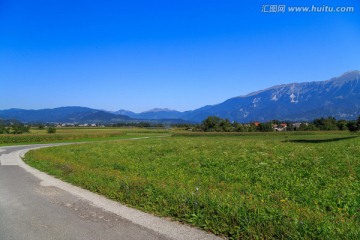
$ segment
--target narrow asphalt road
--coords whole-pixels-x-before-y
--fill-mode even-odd
[[[0,240],[71,240],[85,240],[99,239],[103,240],[114,239],[118,240],[147,239],[219,239],[214,236],[199,230],[147,214],[104,198],[95,194],[63,182],[38,171],[23,163],[20,156],[30,149],[39,147],[40,145],[27,145],[29,146],[0,147]],[[43,146],[52,146],[55,144],[42,145]]]

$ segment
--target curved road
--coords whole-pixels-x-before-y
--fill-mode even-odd
[[[20,156],[30,149],[59,145],[62,144],[45,144],[41,145],[15,146],[11,147],[0,147],[0,240],[7,240],[86,240],[98,239],[105,240],[112,239],[121,240],[146,239],[150,240],[169,239],[220,239],[202,231],[174,222],[159,218],[125,206],[90,192],[63,182],[28,166],[22,162]]]

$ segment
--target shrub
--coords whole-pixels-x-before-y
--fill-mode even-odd
[[[52,134],[52,133],[56,133],[56,128],[54,127],[50,127],[47,129],[47,133]]]

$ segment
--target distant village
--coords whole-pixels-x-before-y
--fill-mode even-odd
[[[256,121],[249,123],[245,124],[239,123],[235,121],[230,121],[227,119],[223,119],[216,116],[210,116],[200,123],[202,124],[195,125],[188,129],[193,131],[216,132],[252,132],[256,131],[263,132],[270,132],[274,131],[278,132],[287,131],[317,131],[344,130],[348,130],[352,132],[359,131],[360,129],[360,116],[357,120],[342,120],[344,119],[337,120],[333,117],[321,118],[315,119],[310,122],[294,122],[274,120],[266,122],[262,122]]]
[[[105,125],[99,124],[86,124],[88,123],[83,124],[67,123],[58,123],[54,125],[57,127],[105,127]]]
[[[288,128],[288,127],[292,129],[293,130],[299,130],[302,125],[307,126],[310,124],[307,122],[297,122],[295,123],[291,123],[288,125],[287,123],[273,124],[272,125],[273,130],[278,132],[282,131],[286,131]],[[255,122],[253,123],[257,128],[261,123],[259,122]]]

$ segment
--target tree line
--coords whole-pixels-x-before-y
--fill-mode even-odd
[[[16,134],[29,133],[30,131],[30,126],[19,122],[13,123],[6,123],[1,121],[0,124],[0,134]]]
[[[199,124],[192,127],[193,131],[216,132],[269,132],[278,130],[281,131],[313,131],[348,130],[351,132],[355,132],[360,131],[360,115],[357,120],[337,120],[333,117],[321,118],[317,118],[310,122],[297,123],[286,121],[273,120],[271,121],[261,123],[259,122],[253,122],[246,124],[239,123],[235,121],[231,121],[227,119],[223,119],[216,116],[209,116]]]
[[[30,125],[26,125],[20,122],[7,122],[0,120],[0,134],[17,134],[30,133],[30,128],[33,127],[38,127],[38,129],[45,129],[45,125],[41,124]],[[46,128],[47,132],[48,133],[56,133],[56,128],[53,126],[49,126]]]
[[[171,127],[183,128],[194,131],[213,132],[270,132],[278,130],[285,131],[321,131],[340,130],[342,131],[347,130],[351,132],[355,132],[360,131],[360,115],[357,120],[337,120],[333,117],[321,118],[317,118],[310,122],[297,123],[286,121],[273,120],[266,122],[253,122],[245,124],[220,118],[216,116],[209,116],[199,124],[191,124],[187,123],[175,124],[171,124]],[[31,125],[26,125],[20,122],[7,122],[0,120],[0,134],[16,134],[29,133]],[[136,123],[120,123],[108,125],[112,127],[128,127],[151,128],[166,128],[170,127],[170,124],[153,123],[145,122],[138,122]],[[42,124],[36,124],[32,126],[41,129],[46,128],[48,133],[55,133],[57,129],[53,126],[46,126]]]

